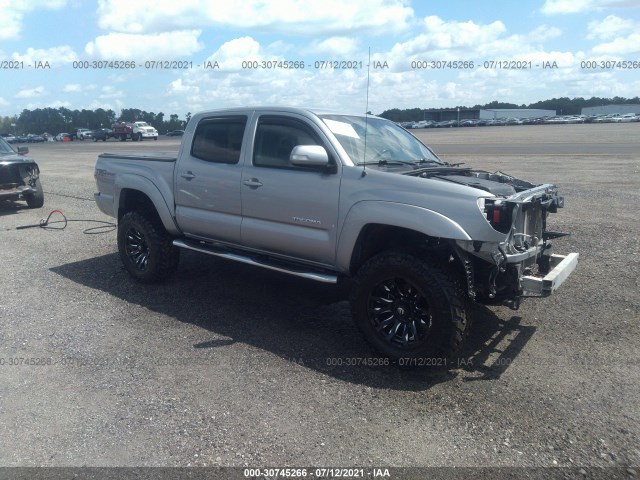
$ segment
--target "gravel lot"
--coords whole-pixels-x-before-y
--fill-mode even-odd
[[[580,251],[579,267],[553,298],[525,301],[517,313],[506,308],[475,307],[475,325],[463,354],[446,369],[401,371],[389,366],[348,366],[350,359],[373,357],[351,322],[345,290],[184,251],[178,274],[164,285],[142,286],[129,279],[117,256],[115,230],[91,236],[82,232],[96,224],[71,222],[64,231],[38,229],[15,230],[16,226],[36,223],[54,209],[61,209],[69,219],[112,220],[102,215],[93,202],[93,166],[99,152],[123,150],[178,150],[179,138],[147,142],[74,142],[30,146],[32,156],[40,163],[46,203],[41,210],[28,210],[22,202],[0,204],[0,260],[2,267],[0,363],[0,466],[416,466],[621,467],[617,474],[634,478],[640,464],[640,290],[639,285],[640,123],[413,130],[446,160],[509,173],[535,182],[550,181],[560,185],[567,207],[552,217],[550,229],[572,232],[572,236],[555,242],[557,252]],[[9,364],[22,357],[23,365]]]

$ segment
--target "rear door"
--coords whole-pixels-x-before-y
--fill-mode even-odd
[[[335,260],[336,226],[338,212],[341,170],[337,157],[319,128],[303,117],[295,114],[263,114],[258,117],[253,142],[253,155],[247,157],[242,176],[242,244],[247,247],[326,265],[333,265]],[[291,150],[297,145],[320,145],[326,148],[332,163],[331,168],[293,166],[289,160]]]
[[[185,146],[178,161],[175,182],[176,220],[185,235],[199,239],[216,240],[233,243],[239,243],[241,234],[241,196],[240,187],[242,167],[241,154],[248,117],[243,115],[203,117],[196,127],[191,146]]]

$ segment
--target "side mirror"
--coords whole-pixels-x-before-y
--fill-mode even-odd
[[[24,146],[19,146],[21,147],[17,147],[17,153],[20,155],[25,155],[29,153],[29,148]]]
[[[290,155],[290,163],[297,166],[316,167],[325,167],[329,165],[329,158],[327,152],[324,147],[316,145],[298,145],[293,148]]]

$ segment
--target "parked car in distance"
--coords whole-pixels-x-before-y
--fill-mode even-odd
[[[39,135],[32,134],[28,134],[26,138],[26,142],[29,143],[41,143],[46,141],[44,137]]]
[[[174,130],[166,133],[166,136],[181,136],[184,134],[184,130]]]
[[[54,137],[55,141],[65,141],[65,138],[69,139],[66,141],[71,141],[73,140],[73,136],[71,134],[67,133],[60,133]]]
[[[0,200],[25,200],[30,208],[39,208],[43,206],[44,202],[44,193],[39,178],[39,168],[36,162],[32,159],[26,156],[29,151],[27,147],[18,147],[16,151],[4,139],[0,138]]]
[[[111,129],[105,128],[100,128],[102,129],[97,129],[92,132],[93,139],[97,142],[99,140],[105,141],[109,138],[113,137],[113,133]]]
[[[93,138],[93,136],[92,131],[86,128],[77,128],[75,134],[76,138],[80,140],[88,139]]]
[[[627,114],[625,114],[620,117],[621,120],[619,121],[626,123],[631,122],[635,122],[639,121],[639,119],[635,114],[631,113]]]

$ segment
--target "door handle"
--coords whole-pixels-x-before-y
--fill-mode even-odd
[[[256,178],[251,178],[251,179],[243,181],[243,184],[250,187],[255,188],[257,188],[263,186],[263,184]]]
[[[186,173],[181,174],[181,177],[187,180],[191,180],[196,177],[191,171],[187,171]]]

